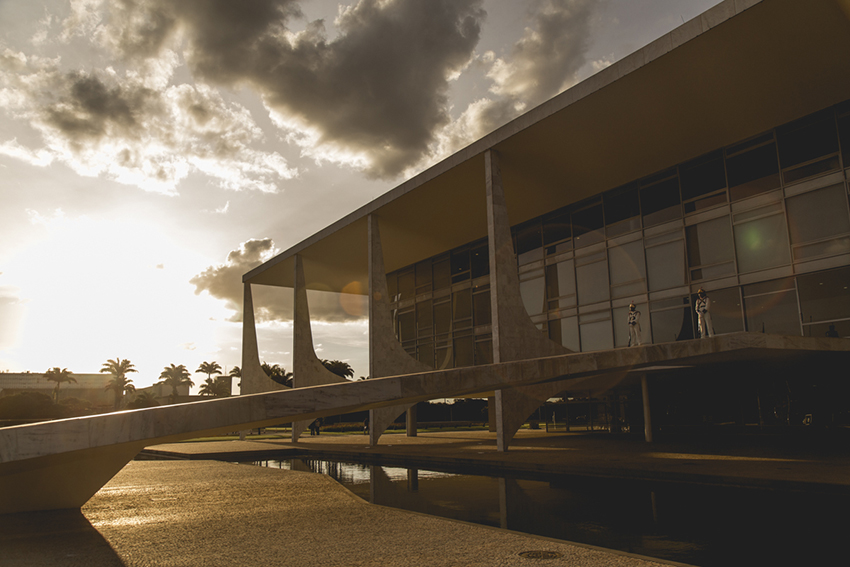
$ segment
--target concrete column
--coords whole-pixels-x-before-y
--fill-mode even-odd
[[[647,374],[642,374],[641,379],[642,402],[643,408],[644,422],[645,438],[646,442],[653,442],[652,433],[652,429],[650,405],[649,392]]]
[[[369,266],[369,341],[370,377],[375,378],[408,374],[429,371],[433,369],[411,357],[403,348],[396,338],[393,326],[392,314],[389,305],[389,299],[378,218],[374,215],[368,216]],[[370,420],[369,427],[370,445],[376,445],[381,435],[403,412],[408,411],[406,428],[408,436],[416,436],[415,405],[411,404],[402,405],[370,410]]]
[[[406,421],[406,433],[408,437],[416,437],[418,434],[417,409],[416,404],[412,404],[407,410]]]
[[[293,334],[293,387],[303,387],[347,382],[347,380],[327,370],[316,355],[314,350],[307,295],[306,283],[301,255],[295,255],[294,317]],[[308,427],[312,420],[303,420],[292,423],[291,437],[293,442],[297,442],[299,436]]]
[[[517,265],[510,229],[510,225],[500,170],[498,153],[490,149],[485,154],[485,172],[488,226],[493,359],[495,363],[566,354],[572,352],[549,340],[534,324],[528,316],[521,298]],[[561,381],[536,386],[497,391],[495,395],[497,435],[497,446],[499,451],[506,451],[511,440],[526,419],[549,398],[562,391],[565,386]]]
[[[240,394],[250,394],[281,390],[285,389],[270,379],[262,369],[259,357],[257,337],[252,296],[251,284],[245,283],[243,299],[243,321],[241,383]]]

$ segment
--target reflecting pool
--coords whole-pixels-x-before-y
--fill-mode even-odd
[[[705,486],[699,485],[567,476],[536,478],[496,477],[301,458],[297,459],[257,461],[251,464],[283,469],[316,472],[331,476],[361,498],[372,503],[428,514],[701,566],[814,564],[819,559],[842,557],[848,525],[847,515],[849,496]]]

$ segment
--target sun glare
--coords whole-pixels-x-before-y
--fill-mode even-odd
[[[192,372],[201,361],[215,359],[215,336],[227,315],[220,303],[208,297],[195,295],[189,279],[212,261],[178,245],[151,224],[132,219],[69,219],[59,213],[47,219],[34,213],[32,218],[44,228],[43,238],[14,257],[4,269],[9,281],[20,290],[24,311],[12,357],[19,370],[41,371],[50,366],[66,367],[77,373],[97,372],[105,359],[118,357],[131,359],[139,370],[137,384],[143,385],[155,381],[161,369],[169,363],[186,364]]]

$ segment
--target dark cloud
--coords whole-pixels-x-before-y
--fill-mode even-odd
[[[126,0],[112,14],[112,43],[129,56],[150,55],[160,48],[178,25],[185,33],[187,58],[197,78],[220,85],[249,84],[261,93],[271,109],[283,116],[291,127],[308,129],[310,142],[319,146],[309,153],[318,158],[341,152],[360,156],[369,174],[386,177],[396,176],[427,153],[436,130],[448,123],[447,94],[450,75],[459,71],[471,60],[484,16],[480,0],[362,0],[342,11],[336,23],[340,35],[329,41],[322,21],[309,22],[304,30],[295,34],[287,29],[291,19],[302,17],[298,3],[290,0],[263,0],[244,2],[192,0],[139,2],[134,4]]]
[[[174,193],[178,183],[192,171],[204,173],[228,189],[257,189],[268,192],[277,192],[281,180],[298,175],[278,153],[261,151],[251,147],[264,136],[244,107],[224,101],[219,93],[203,85],[165,85],[172,70],[169,63],[160,64],[159,75],[144,77],[131,72],[122,77],[111,68],[100,73],[62,72],[56,61],[8,54],[0,60],[0,88],[0,102],[10,115],[29,121],[42,135],[46,147],[41,150],[30,150],[13,141],[0,142],[0,152],[41,166],[56,160],[66,163],[80,174],[90,176],[100,175],[155,191]]]
[[[153,90],[145,88],[127,89],[117,86],[110,88],[94,76],[71,73],[66,76],[67,91],[57,101],[44,108],[42,116],[45,123],[59,131],[72,141],[83,139],[135,137],[140,131],[136,116],[143,116],[148,120],[160,115],[162,110],[157,103],[159,97]]]
[[[268,239],[250,240],[241,244],[239,248],[230,252],[224,264],[211,266],[191,279],[190,283],[195,286],[195,294],[206,292],[213,297],[224,301],[226,308],[234,312],[230,320],[236,322],[242,321],[242,308],[244,294],[242,276],[274,255],[276,251],[273,241]],[[366,296],[309,291],[308,296],[310,307],[311,321],[340,322],[360,319],[365,312]],[[251,287],[256,322],[285,321],[293,321],[293,294],[292,289],[256,285]],[[360,313],[359,317],[351,313]]]
[[[494,96],[477,101],[469,106],[462,116],[442,132],[434,153],[447,155],[503,125],[524,112],[556,95],[577,82],[577,73],[587,62],[586,55],[591,35],[591,21],[600,4],[601,0],[535,0],[528,14],[529,26],[506,58],[497,58],[490,52],[483,59],[491,65],[487,74],[494,83],[490,90]]]

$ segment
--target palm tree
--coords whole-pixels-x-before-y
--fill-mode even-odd
[[[271,365],[265,362],[260,365],[269,378],[278,383],[292,388],[293,373],[285,371],[285,368],[277,364]]]
[[[214,361],[212,363],[204,361],[195,372],[207,374],[209,380],[213,374],[221,374],[222,368],[218,363]]]
[[[52,381],[56,383],[53,393],[54,402],[58,403],[59,397],[59,390],[61,383],[66,382],[71,383],[75,383],[77,382],[75,378],[71,376],[72,372],[67,370],[66,368],[62,369],[55,367],[50,369],[43,375],[48,381]]]
[[[115,394],[114,409],[119,409],[123,401],[125,393],[131,393],[135,392],[135,387],[132,383],[132,379],[128,378],[126,374],[137,371],[132,363],[127,359],[116,358],[115,360],[109,359],[100,370],[101,373],[110,373],[113,378],[109,381],[105,387],[106,390],[113,390]]]
[[[228,375],[232,377],[236,377],[240,378],[240,382],[238,384],[241,390],[241,376],[242,378],[241,368],[238,366],[234,366],[228,374]]]
[[[346,362],[335,360],[321,360],[322,364],[331,372],[341,377],[349,379],[354,377],[354,369]]]
[[[200,388],[199,394],[203,396],[222,397],[228,397],[230,393],[227,382],[220,378],[213,379],[211,378],[207,378]]]
[[[177,397],[177,388],[185,385],[194,386],[194,383],[191,379],[185,365],[176,366],[173,364],[166,366],[160,375],[161,380],[156,385],[166,385],[172,387],[172,392],[170,396],[170,403],[174,403]]]
[[[131,402],[127,404],[127,408],[136,409],[160,406],[154,394],[150,391],[142,391],[135,396],[135,397]]]

